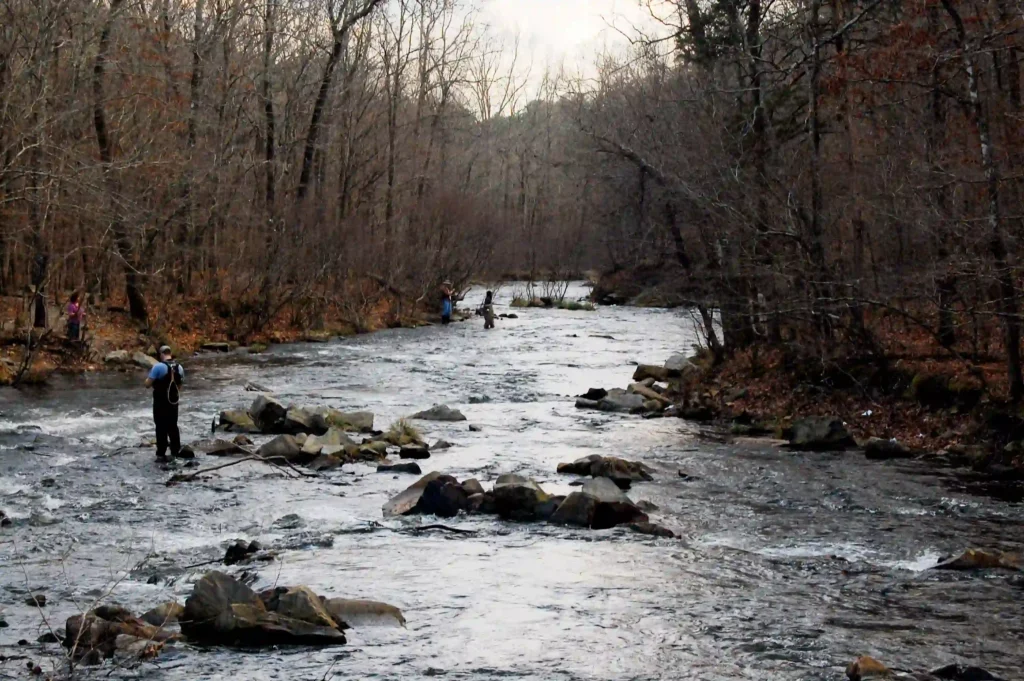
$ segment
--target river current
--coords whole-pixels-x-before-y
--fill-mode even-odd
[[[318,479],[287,479],[266,466],[243,464],[210,475],[210,480],[168,487],[153,454],[150,400],[139,373],[64,378],[41,392],[0,391],[0,507],[14,522],[0,531],[0,648],[1,677],[23,678],[25,656],[47,667],[60,656],[59,646],[34,643],[47,624],[61,630],[67,617],[98,602],[117,602],[140,613],[166,600],[184,601],[204,569],[259,570],[255,588],[304,583],[323,595],[386,601],[403,609],[408,627],[352,629],[345,648],[258,651],[199,650],[180,645],[134,669],[78,671],[87,678],[204,679],[544,679],[550,681],[670,679],[839,679],[853,657],[868,653],[898,667],[921,670],[959,661],[980,665],[1010,680],[1024,666],[1022,578],[1008,573],[965,574],[928,571],[940,558],[971,546],[1022,550],[1024,507],[964,491],[953,475],[919,462],[869,462],[860,454],[792,453],[762,445],[720,443],[702,437],[691,423],[576,411],[573,396],[592,387],[626,387],[636,362],[659,363],[672,353],[689,351],[697,338],[687,312],[613,307],[590,311],[526,310],[486,332],[481,318],[445,327],[389,331],[321,344],[282,345],[260,355],[207,355],[183,360],[189,375],[180,418],[185,442],[206,437],[217,412],[251,403],[250,380],[268,387],[285,402],[374,411],[378,427],[441,402],[463,410],[472,424],[419,423],[430,442],[443,438],[456,445],[421,462],[423,468],[490,483],[503,472],[533,476],[548,492],[569,493],[571,478],[555,474],[556,464],[594,453],[644,461],[656,470],[654,482],[634,484],[629,496],[657,504],[651,519],[677,532],[679,539],[657,539],[617,529],[598,532],[467,516],[443,522],[475,534],[415,530],[430,518],[383,519],[380,506],[416,478],[377,473],[370,464],[349,464]],[[275,562],[236,568],[190,566],[218,560],[236,537],[284,548]],[[30,592],[48,596],[42,613],[24,603]],[[498,312],[510,312],[508,289],[498,296]]]

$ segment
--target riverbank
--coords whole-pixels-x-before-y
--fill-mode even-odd
[[[402,301],[392,294],[384,296],[356,314],[338,302],[325,304],[321,300],[315,315],[307,309],[309,302],[283,306],[255,331],[239,333],[239,322],[215,299],[204,298],[163,300],[154,304],[150,324],[145,328],[130,317],[126,309],[116,302],[88,305],[84,341],[74,342],[66,339],[65,322],[56,309],[51,310],[50,329],[31,329],[26,326],[25,299],[17,297],[0,298],[0,319],[8,320],[0,334],[0,385],[44,383],[56,373],[77,374],[119,369],[138,363],[113,359],[120,356],[130,358],[138,353],[154,358],[159,345],[170,345],[178,358],[204,351],[217,352],[244,349],[257,354],[274,345],[299,342],[325,342],[333,338],[348,337],[390,328],[416,328],[434,323],[433,312],[421,303]]]

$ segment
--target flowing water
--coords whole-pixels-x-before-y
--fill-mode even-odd
[[[0,392],[0,506],[15,522],[0,531],[0,619],[0,657],[56,658],[59,648],[33,643],[45,628],[39,611],[24,604],[29,593],[46,592],[42,615],[55,626],[96,601],[116,601],[140,612],[169,599],[185,600],[202,568],[182,569],[222,557],[227,541],[242,537],[285,548],[276,562],[259,565],[257,587],[301,583],[330,596],[383,600],[403,608],[409,627],[352,629],[346,648],[249,652],[176,648],[134,670],[116,670],[114,678],[169,679],[547,679],[837,679],[853,657],[867,652],[903,668],[926,669],[954,661],[973,662],[1012,680],[1024,664],[1022,581],[1012,574],[951,574],[926,570],[942,557],[973,545],[1019,551],[1024,534],[1022,506],[965,492],[949,475],[915,462],[874,463],[857,454],[795,454],[763,446],[715,444],[684,422],[576,411],[572,396],[594,386],[626,386],[636,361],[660,362],[696,340],[686,312],[604,307],[596,312],[528,310],[487,333],[480,318],[454,326],[392,331],[333,342],[273,348],[268,354],[190,358],[182,421],[185,442],[208,435],[212,418],[223,408],[247,406],[253,396],[242,388],[251,380],[267,386],[287,402],[374,411],[379,426],[440,402],[463,409],[472,424],[421,424],[430,441],[443,437],[457,446],[433,455],[422,468],[490,481],[508,471],[535,477],[548,491],[568,493],[570,479],[555,473],[557,463],[596,453],[641,460],[656,468],[655,482],[634,484],[630,497],[658,505],[651,519],[677,531],[681,539],[655,539],[621,530],[596,531],[507,523],[488,517],[461,517],[445,523],[477,533],[416,532],[429,518],[383,519],[380,505],[416,478],[377,473],[369,464],[353,464],[314,480],[286,479],[267,467],[245,464],[211,474],[211,480],[169,487],[149,448],[138,446],[152,437],[148,395],[138,374],[68,378],[41,392]],[[24,659],[0,664],[0,676],[21,677]],[[108,677],[109,667],[87,673]]]

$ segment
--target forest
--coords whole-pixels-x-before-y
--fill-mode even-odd
[[[6,0],[0,4],[0,291],[23,312],[34,295],[61,303],[73,289],[123,307],[140,330],[168,325],[173,304],[198,305],[230,320],[230,335],[245,340],[285,313],[295,324],[313,326],[332,313],[360,328],[385,299],[389,316],[431,299],[441,282],[521,276],[537,280],[601,272],[595,295],[627,301],[646,290],[694,312],[714,362],[742,356],[753,365],[776,350],[816,362],[817,379],[861,381],[852,366],[891,367],[897,362],[943,364],[961,386],[1017,402],[1024,394],[1021,358],[1022,111],[1019,48],[1024,6],[1017,0],[643,0],[656,30],[629,29],[630,49],[607,53],[583,70],[533,65],[515,40],[493,34],[470,0]]]

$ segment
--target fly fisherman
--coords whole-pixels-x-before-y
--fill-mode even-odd
[[[184,368],[173,360],[171,348],[165,345],[159,349],[160,362],[153,367],[146,380],[145,385],[153,390],[153,414],[156,432],[158,460],[165,460],[169,443],[172,458],[177,457],[180,451],[180,438],[178,426],[178,406],[184,375]]]

